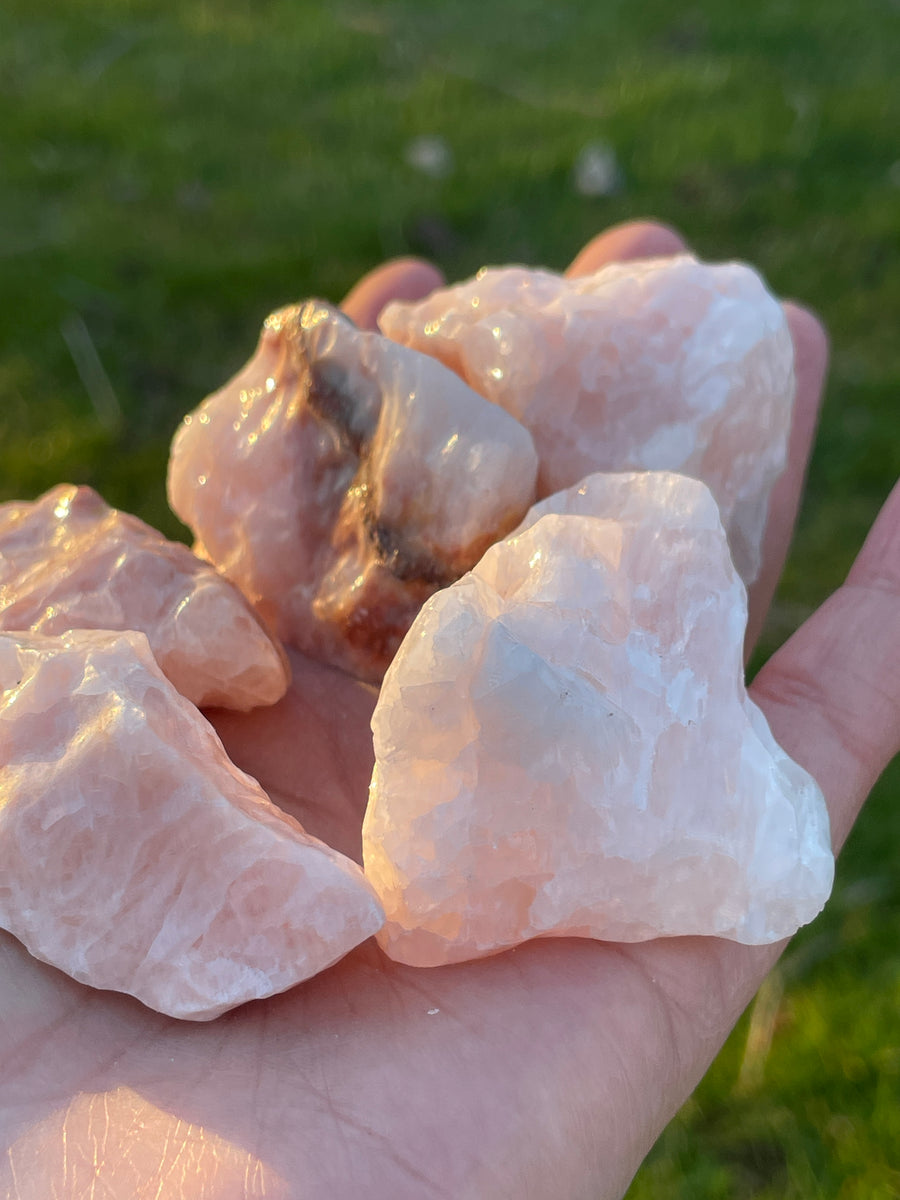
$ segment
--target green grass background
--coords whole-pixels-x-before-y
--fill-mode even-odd
[[[591,235],[611,222],[652,213],[678,226],[703,257],[743,257],[760,265],[775,289],[815,306],[833,333],[833,370],[797,541],[763,644],[768,653],[839,583],[899,469],[900,279],[900,6],[892,0],[764,0],[755,4],[506,0],[207,3],[4,0],[0,14],[0,498],[32,496],[60,479],[91,483],[115,503],[180,536],[163,498],[167,442],[179,417],[247,358],[267,310],[310,293],[338,300],[359,275],[387,256],[417,252],[434,258],[453,279],[489,262],[526,261],[561,267]],[[880,1200],[900,1195],[900,771],[883,778],[841,862],[836,892],[827,914],[799,937],[695,1095],[661,1140],[634,1184],[629,1199]],[[585,144],[610,146],[621,174],[614,194],[585,198],[573,188],[573,165]],[[423,134],[440,136],[452,152],[453,170],[437,179],[408,164],[409,143]]]

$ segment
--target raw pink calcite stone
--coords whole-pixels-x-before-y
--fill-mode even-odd
[[[182,545],[171,542],[136,518],[110,507],[91,488],[60,484],[33,502],[12,502],[0,505],[0,629],[56,635],[74,629],[136,630],[146,633],[158,664],[178,690],[197,705],[220,706],[243,710],[275,703],[286,691],[289,677],[286,657],[237,589]]]
[[[440,363],[357,328],[336,310],[315,300],[274,313],[265,323],[256,354],[240,373],[186,418],[174,441],[168,479],[172,509],[194,530],[201,552],[234,581],[286,642],[365,679],[379,680],[424,599],[474,565],[486,547],[517,524],[534,498],[537,460],[531,436],[515,420],[471,391]]]
[[[305,833],[298,823],[271,804],[256,782],[232,765],[210,724],[160,673],[143,634],[89,631],[54,638],[0,633],[0,924],[20,939],[34,956],[95,987],[127,992],[164,1014],[205,1021],[245,1001],[283,991],[336,961],[381,926],[382,910],[357,865]]]
[[[387,921],[379,939],[390,957],[423,967],[483,956],[538,936],[573,935],[620,941],[689,934],[717,935],[756,945],[787,937],[820,910],[831,889],[833,866],[826,807],[816,782],[781,750],[743,684],[742,649],[746,617],[745,588],[733,569],[715,503],[704,485],[670,473],[591,477],[583,488],[541,506],[584,515],[534,515],[535,523],[488,550],[473,572],[427,601],[387,674],[373,718],[376,763],[364,826],[364,868],[385,906]]]
[[[439,358],[486,398],[504,407],[532,431],[540,458],[539,495],[556,492],[596,470],[670,469],[699,478],[709,486],[719,504],[737,568],[747,583],[757,576],[770,490],[785,464],[794,392],[792,341],[783,311],[751,267],[738,263],[710,265],[682,256],[611,265],[595,274],[572,279],[528,268],[486,269],[466,283],[437,291],[418,303],[392,302],[382,313],[379,324],[389,337]]]

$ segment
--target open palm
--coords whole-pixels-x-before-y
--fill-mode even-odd
[[[351,1198],[508,1197],[599,1200],[620,1195],[659,1131],[696,1084],[782,947],[749,948],[714,939],[680,938],[625,946],[573,939],[543,940],[479,962],[426,970],[393,965],[370,941],[329,971],[283,995],[248,1005],[204,1026],[169,1020],[125,997],[94,991],[31,959],[16,941],[0,940],[0,1126],[9,1150],[0,1167],[3,1194],[21,1200],[88,1197],[210,1200]],[[781,744],[823,784],[839,846],[863,800],[900,741],[900,494],[893,493],[845,585],[768,664],[752,689]],[[372,756],[369,723],[375,693],[338,672],[295,657],[292,691],[277,707],[248,714],[210,713],[232,758],[314,834],[357,859]],[[813,431],[826,358],[825,336],[809,313],[787,306],[798,358],[799,394],[788,469],[774,495],[763,574],[751,598],[751,631],[759,630],[787,549]],[[360,324],[369,325],[387,298],[421,296],[438,281],[430,267],[404,261],[374,272],[346,299],[345,308]],[[673,252],[681,245],[670,231],[643,223],[612,231],[589,245],[569,270],[589,271],[610,260]]]

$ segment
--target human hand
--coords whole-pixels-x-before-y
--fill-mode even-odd
[[[751,948],[713,939],[678,938],[624,946],[575,939],[539,941],[479,962],[422,971],[389,962],[371,942],[294,991],[246,1006],[206,1026],[172,1021],[123,996],[92,991],[32,959],[5,935],[0,945],[0,1112],[9,1150],[0,1180],[17,1200],[62,1196],[233,1198],[455,1197],[617,1197],[657,1135],[693,1088],[782,947]],[[752,688],[780,743],[824,786],[838,846],[880,770],[897,749],[900,726],[900,492],[894,491],[847,582],[767,665]],[[312,832],[357,858],[372,754],[368,725],[375,693],[337,672],[293,656],[294,685],[280,705],[248,714],[210,713],[231,756]],[[825,369],[825,336],[811,315],[788,306],[797,351],[799,392],[788,467],[773,496],[763,572],[751,595],[751,629],[759,630],[781,567],[795,516]],[[399,262],[368,276],[344,302],[349,315],[368,327],[387,298],[422,296],[439,281],[425,265]],[[591,242],[569,270],[594,270],[605,261],[677,251],[681,243],[661,227],[631,225]]]

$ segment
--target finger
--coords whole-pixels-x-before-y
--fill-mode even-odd
[[[377,326],[377,318],[384,306],[391,300],[418,301],[444,283],[444,276],[436,267],[426,261],[410,258],[404,258],[385,263],[364,276],[351,290],[340,307],[360,328],[374,330]]]
[[[687,248],[685,242],[675,230],[663,224],[650,221],[632,221],[611,227],[597,236],[582,249],[564,273],[571,278],[594,273],[610,263],[644,258],[663,257],[685,252]]]
[[[889,496],[845,583],[769,661],[756,678],[750,693],[766,714],[778,742],[819,781],[828,802],[835,849],[843,843],[858,812],[880,773],[900,748],[900,484]]]
[[[820,410],[828,362],[828,339],[822,324],[811,312],[788,301],[784,306],[794,345],[795,360],[796,394],[785,469],[772,491],[762,553],[762,564],[759,577],[749,590],[749,617],[745,643],[748,654],[758,639],[785,561],[794,529]]]

